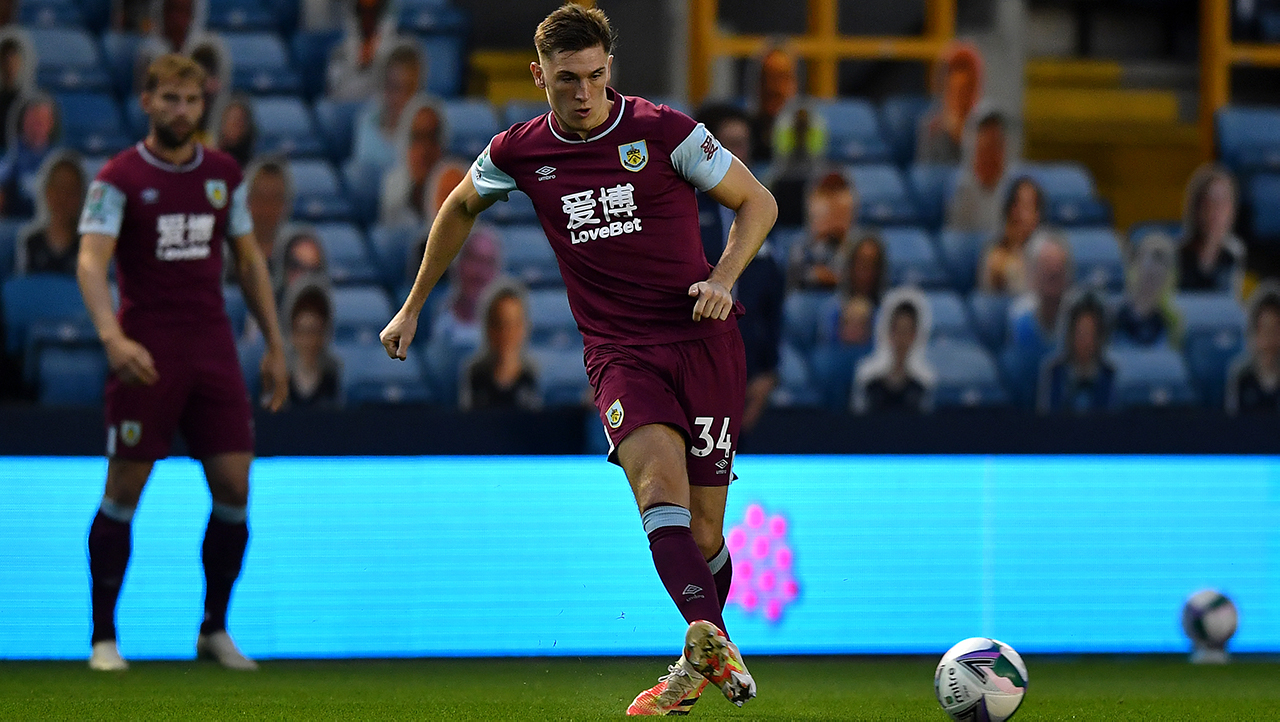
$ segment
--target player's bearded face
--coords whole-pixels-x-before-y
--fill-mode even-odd
[[[609,82],[612,57],[606,54],[603,47],[599,45],[579,51],[562,51],[543,58],[536,64],[535,77],[545,85],[549,102],[560,124],[567,129],[584,133],[601,124],[608,116],[610,106],[605,90]]]
[[[157,142],[166,148],[179,148],[187,143],[198,128],[198,124],[204,110],[204,101],[201,87],[193,81],[177,81],[160,84],[154,92],[148,94],[147,109]]]

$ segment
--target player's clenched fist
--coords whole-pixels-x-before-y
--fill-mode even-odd
[[[408,348],[416,332],[417,316],[406,314],[403,309],[397,313],[380,334],[380,339],[390,358],[401,360],[406,358]]]
[[[688,295],[697,299],[693,311],[693,320],[698,321],[704,318],[723,320],[727,319],[733,307],[734,302],[731,293],[728,288],[717,282],[709,280],[693,284],[689,289]]]
[[[140,344],[126,337],[120,337],[104,344],[111,372],[128,385],[152,385],[159,379],[152,355]]]

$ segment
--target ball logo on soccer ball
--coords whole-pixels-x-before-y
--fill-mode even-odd
[[[1196,663],[1224,663],[1228,661],[1226,646],[1236,630],[1238,622],[1238,613],[1235,604],[1223,594],[1214,589],[1203,589],[1192,594],[1184,604],[1182,615],[1183,630],[1193,644],[1191,660]]]
[[[1020,705],[1026,690],[1028,677],[1025,665],[1019,654],[1011,647],[995,639],[976,637],[959,642],[944,654],[935,672],[935,694],[940,704],[951,718],[960,722],[1002,722],[1012,717]]]

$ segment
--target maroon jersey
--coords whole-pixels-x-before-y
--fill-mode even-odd
[[[557,256],[573,313],[588,349],[601,343],[660,344],[709,337],[736,328],[736,319],[692,321],[695,299],[687,295],[690,285],[707,279],[711,269],[701,245],[695,189],[708,190],[721,182],[733,158],[702,125],[676,110],[606,89],[613,104],[607,119],[586,138],[560,128],[552,112],[497,134],[471,167],[472,181],[481,196],[504,198],[517,187],[531,198],[541,224]]]
[[[81,233],[100,233],[116,238],[117,275],[120,293],[120,322],[126,334],[132,336],[145,328],[206,328],[212,324],[228,324],[222,293],[223,239],[238,237],[252,231],[239,166],[229,155],[197,145],[194,159],[179,167],[159,159],[141,143],[117,155],[105,165],[90,186],[79,228]]]

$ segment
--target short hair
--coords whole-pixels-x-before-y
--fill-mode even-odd
[[[21,42],[15,37],[9,36],[0,41],[0,57],[16,52],[22,53],[23,49]]]
[[[1251,305],[1249,317],[1250,328],[1255,328],[1263,312],[1268,311],[1280,315],[1280,288],[1273,284],[1267,284],[1257,292],[1256,296]]]
[[[272,158],[260,162],[253,170],[249,178],[250,185],[262,175],[272,175],[287,179],[287,172],[284,165],[281,161]]]
[[[323,319],[326,326],[332,324],[332,307],[328,295],[319,284],[311,284],[302,289],[294,301],[290,313],[290,320],[291,324],[302,312],[314,312]]]
[[[1003,114],[997,110],[989,110],[981,115],[978,119],[976,127],[979,130],[995,127],[1003,132],[1007,130],[1007,120]]]
[[[1069,334],[1073,333],[1079,320],[1086,315],[1093,315],[1097,323],[1095,334],[1098,339],[1105,340],[1107,333],[1107,312],[1105,306],[1095,293],[1085,292],[1069,307],[1066,331]]]
[[[421,53],[411,44],[407,42],[402,42],[394,47],[387,56],[384,69],[384,75],[389,72],[392,66],[403,65],[411,65],[420,70],[422,62]]]
[[[830,195],[840,193],[847,191],[853,192],[854,188],[851,180],[842,173],[836,171],[832,171],[821,175],[813,185],[811,191],[811,195]]]
[[[1034,190],[1036,198],[1036,207],[1042,218],[1044,214],[1044,193],[1038,182],[1029,176],[1024,175],[1016,178],[1008,187],[1002,209],[1002,218],[1007,220],[1017,200],[1019,190],[1024,186],[1030,187]]]
[[[535,46],[540,56],[548,57],[560,51],[575,52],[601,45],[606,55],[612,54],[616,41],[616,33],[604,12],[597,8],[588,8],[575,4],[565,4],[547,16],[537,27],[534,37]]]
[[[918,327],[920,311],[913,299],[903,298],[890,310],[890,323],[892,323],[893,319],[901,314],[906,314]]]
[[[723,125],[731,121],[739,121],[750,127],[751,123],[750,116],[742,109],[732,105],[724,104],[713,104],[702,107],[697,113],[696,119],[705,125],[712,134],[719,134]]]
[[[205,72],[201,65],[191,58],[174,53],[159,56],[148,66],[146,79],[144,87],[147,92],[154,92],[162,82],[174,80],[190,80],[203,87],[206,76]]]

